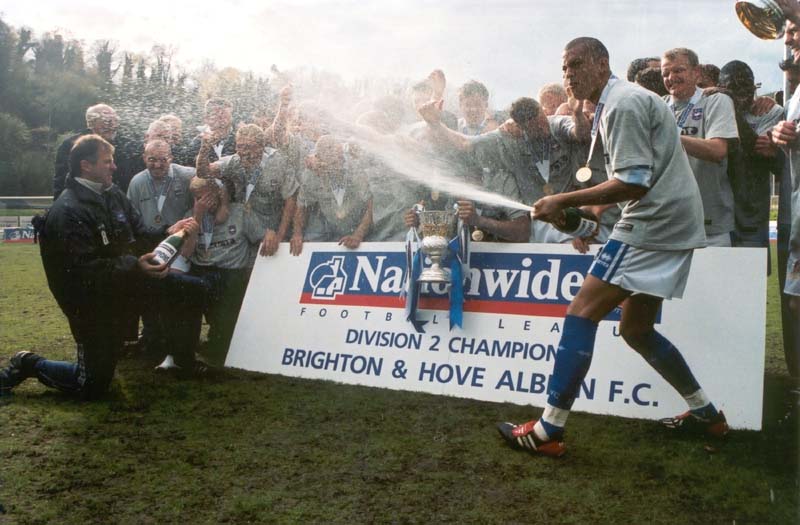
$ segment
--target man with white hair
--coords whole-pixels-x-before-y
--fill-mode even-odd
[[[86,109],[86,122],[87,128],[76,134],[69,137],[63,141],[57,151],[55,163],[55,171],[53,181],[53,188],[54,200],[58,198],[64,189],[66,176],[69,171],[69,153],[72,147],[79,137],[90,134],[97,134],[113,145],[119,125],[119,120],[114,109],[106,104],[96,104]]]
[[[183,138],[183,122],[179,117],[173,114],[166,114],[159,117],[158,121],[167,125],[168,129],[167,135],[165,139],[171,148],[174,163],[185,166],[194,166],[196,162],[196,158],[191,158],[188,153],[188,145]]]
[[[537,99],[545,116],[549,117],[555,115],[558,107],[567,102],[567,95],[563,86],[559,83],[550,83],[543,86],[538,92]]]

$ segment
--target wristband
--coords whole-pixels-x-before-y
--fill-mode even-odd
[[[184,273],[188,273],[191,268],[191,264],[189,260],[182,255],[178,255],[178,256],[173,262],[170,266],[170,268]]]

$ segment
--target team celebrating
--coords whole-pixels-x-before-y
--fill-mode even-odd
[[[409,228],[418,226],[413,207],[420,202],[426,209],[454,209],[477,241],[490,242],[570,243],[583,254],[593,242],[603,244],[578,293],[568,308],[542,415],[523,424],[499,423],[496,427],[508,445],[554,458],[565,454],[564,431],[569,412],[590,366],[598,323],[612,310],[621,306],[620,334],[686,400],[688,411],[661,423],[674,430],[697,430],[718,439],[730,431],[723,412],[710,400],[677,348],[653,327],[663,300],[682,297],[695,249],[707,247],[768,247],[772,175],[779,184],[778,248],[785,354],[792,377],[800,375],[800,141],[800,25],[789,19],[785,40],[794,57],[780,64],[795,92],[784,108],[772,98],[756,96],[755,76],[746,63],[734,59],[720,68],[702,64],[694,51],[684,48],[667,49],[660,58],[634,59],[624,79],[611,72],[607,47],[597,39],[582,36],[567,43],[562,54],[563,81],[541,87],[536,98],[520,97],[505,111],[490,111],[488,87],[473,79],[458,89],[458,114],[444,109],[445,75],[439,69],[409,88],[406,100],[392,95],[361,104],[358,117],[345,123],[312,102],[295,100],[296,89],[288,82],[281,88],[273,116],[233,125],[233,104],[224,98],[209,98],[197,134],[185,142],[181,117],[168,114],[149,124],[136,158],[124,158],[114,145],[119,120],[114,108],[101,103],[86,110],[87,129],[65,140],[56,157],[53,206],[35,222],[48,285],[69,323],[77,348],[76,362],[54,361],[26,351],[18,352],[0,372],[0,395],[8,394],[27,377],[85,398],[101,397],[111,384],[118,358],[126,343],[138,340],[162,368],[184,377],[206,374],[224,363],[251,271],[258,258],[300,255],[305,242],[333,242],[355,250],[364,242],[403,241]],[[392,145],[472,186],[533,207],[532,213],[479,201],[407,178],[374,144]],[[559,229],[566,208],[582,208],[598,218],[599,226],[589,237],[572,238]],[[152,250],[168,235],[180,236],[179,256],[168,263],[156,263]],[[203,317],[209,326],[207,342],[200,344]],[[287,241],[288,255],[278,247]]]

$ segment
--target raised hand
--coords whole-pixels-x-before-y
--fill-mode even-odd
[[[443,105],[443,99],[439,99],[437,100],[432,100],[422,105],[417,108],[419,114],[428,124],[435,125],[440,124]]]

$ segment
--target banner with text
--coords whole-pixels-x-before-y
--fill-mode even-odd
[[[469,280],[465,286],[464,328],[449,330],[447,291],[442,285],[423,285],[418,318],[423,320],[422,334],[405,320],[401,293],[406,272],[403,243],[365,243],[355,252],[331,243],[305,243],[301,257],[291,257],[284,242],[275,257],[257,258],[225,365],[249,370],[394,389],[418,391],[492,401],[545,406],[548,377],[552,369],[566,309],[582,283],[594,256],[578,254],[568,245],[473,243]],[[765,249],[709,248],[696,251],[683,300],[665,301],[655,328],[678,346],[701,385],[735,428],[761,429],[766,309]],[[600,323],[592,364],[573,410],[654,420],[686,411],[685,401],[619,336],[619,309]]]

